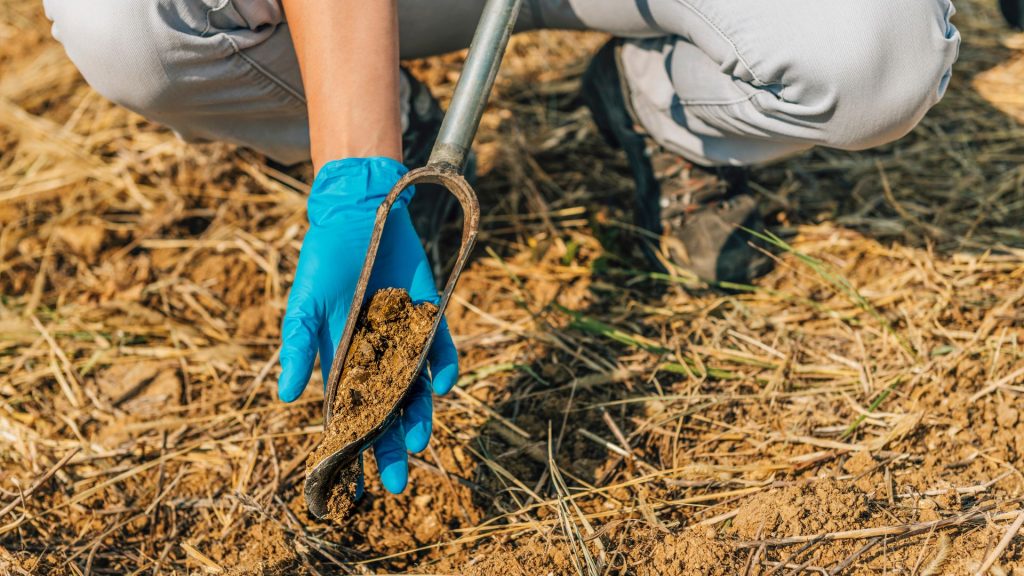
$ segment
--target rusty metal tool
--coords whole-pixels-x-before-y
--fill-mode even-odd
[[[438,184],[457,197],[463,212],[463,228],[459,254],[441,295],[438,313],[435,318],[426,344],[419,357],[417,368],[400,398],[391,409],[387,418],[367,434],[326,457],[307,474],[304,490],[307,505],[311,513],[319,518],[326,517],[328,500],[338,473],[349,467],[362,451],[371,445],[397,417],[413,383],[423,368],[433,339],[455,286],[473,248],[479,229],[480,209],[476,194],[463,175],[466,160],[523,0],[488,0],[480,19],[450,105],[443,122],[427,165],[409,172],[394,186],[378,209],[367,255],[361,271],[346,324],[328,376],[323,409],[325,431],[332,417],[332,409],[357,321],[366,299],[366,292],[388,214],[402,191],[411,186],[421,184]]]

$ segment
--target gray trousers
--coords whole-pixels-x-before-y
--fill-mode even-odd
[[[955,9],[947,0],[526,0],[517,29],[559,28],[600,30],[630,39],[622,51],[623,73],[638,121],[657,143],[697,163],[747,165],[775,160],[817,145],[854,150],[883,144],[905,135],[944,94],[958,50],[959,33],[949,20]],[[286,164],[308,159],[308,119],[300,76],[284,15],[278,0],[44,0],[54,34],[89,83],[104,96],[174,129],[185,138],[226,140],[256,149]],[[401,57],[411,59],[467,47],[485,0],[399,0]]]

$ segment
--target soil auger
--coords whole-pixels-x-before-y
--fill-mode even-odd
[[[426,344],[420,354],[417,367],[399,399],[390,410],[387,418],[363,436],[324,458],[307,474],[304,489],[308,510],[319,519],[327,515],[327,503],[338,473],[351,465],[363,450],[372,444],[395,419],[417,376],[424,366],[429,349],[455,286],[465,266],[478,234],[480,210],[476,194],[463,175],[467,157],[522,4],[522,0],[488,0],[480,19],[450,105],[426,166],[410,171],[392,189],[378,209],[367,255],[360,274],[347,320],[327,381],[323,409],[325,431],[332,418],[332,409],[356,325],[366,299],[366,292],[386,221],[392,206],[404,189],[417,184],[434,184],[442,186],[456,197],[463,211],[463,228],[459,253],[440,298],[439,311],[436,315]]]

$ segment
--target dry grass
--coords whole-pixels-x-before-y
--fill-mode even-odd
[[[321,432],[319,384],[295,405],[281,405],[274,397],[278,327],[303,232],[308,167],[281,173],[254,154],[223,145],[186,146],[167,131],[106,102],[87,87],[49,35],[37,1],[3,0],[0,14],[0,574],[369,573],[373,571],[658,574],[750,573],[970,574],[990,564],[992,574],[1024,571],[1024,544],[1016,537],[1024,488],[1024,420],[1016,403],[1024,387],[1024,111],[1024,41],[1001,30],[992,8],[980,0],[960,3],[964,47],[951,93],[914,133],[892,146],[860,154],[820,150],[759,172],[755,183],[776,212],[778,267],[767,279],[728,295],[701,289],[685,278],[645,273],[629,237],[628,179],[623,158],[602,144],[575,95],[586,56],[602,42],[600,35],[543,33],[516,39],[479,138],[486,231],[448,312],[465,372],[457,391],[437,401],[435,442],[413,461],[412,488],[400,497],[381,496],[377,484],[351,523],[338,527],[310,521],[301,498],[302,462]],[[449,95],[456,57],[414,64],[440,95]]]

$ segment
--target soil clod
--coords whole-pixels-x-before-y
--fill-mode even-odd
[[[237,561],[227,572],[227,576],[284,576],[299,573],[299,557],[295,550],[295,545],[290,540],[280,526],[269,522],[264,522],[253,526],[248,530],[245,547],[238,556]]]

